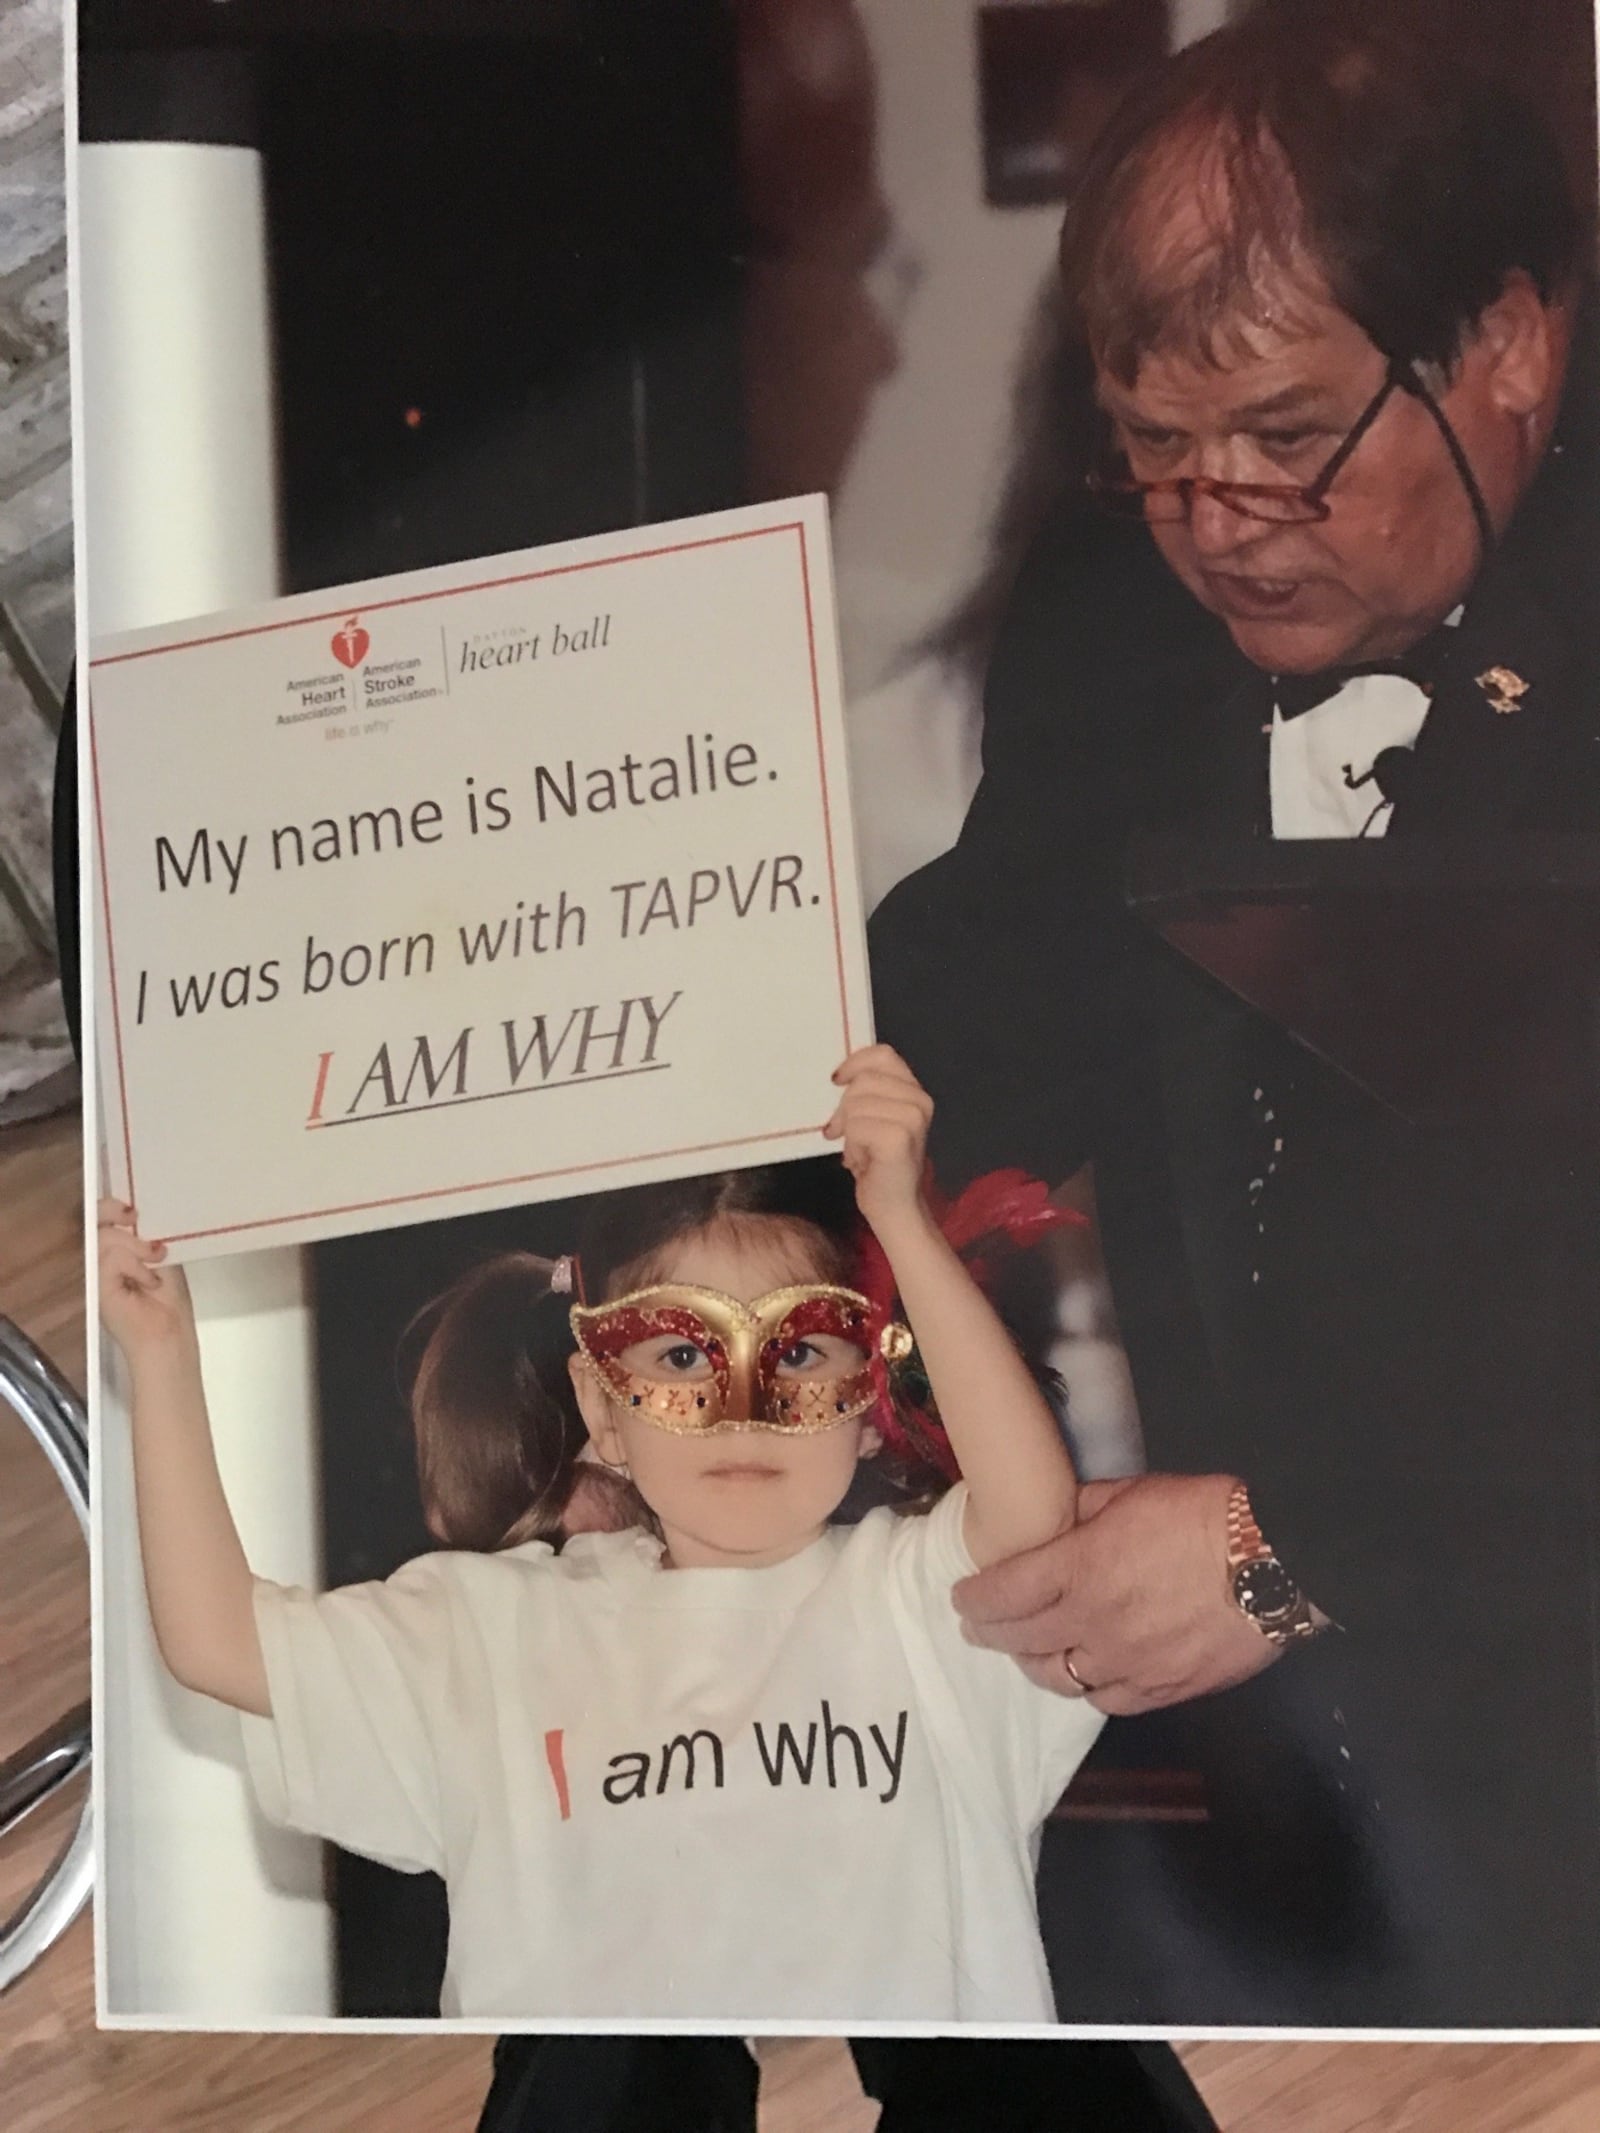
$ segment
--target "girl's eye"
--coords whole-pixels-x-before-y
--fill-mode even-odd
[[[839,1336],[820,1333],[791,1341],[778,1356],[777,1369],[786,1375],[817,1374],[833,1378],[850,1375],[865,1367],[867,1357],[861,1348]]]
[[[617,1359],[624,1370],[645,1378],[661,1381],[710,1375],[711,1366],[705,1351],[690,1338],[658,1337],[640,1342],[623,1351]]]

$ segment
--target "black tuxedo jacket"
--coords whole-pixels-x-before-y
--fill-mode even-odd
[[[1270,1542],[1345,1633],[1290,1659],[1339,1719],[1312,1755],[1353,1753],[1381,1813],[1403,1824],[1397,1854],[1479,1904],[1481,1933],[1454,1932],[1460,1962],[1429,1999],[1370,2009],[1373,2020],[1600,2020],[1600,1780],[1595,1759],[1596,1453],[1600,1438],[1600,1202],[1585,1158],[1483,1129],[1447,1133],[1408,1127],[1185,963],[1129,914],[1123,897],[1130,842],[1143,830],[1265,837],[1271,685],[1165,569],[1146,533],[1066,510],[1044,531],[1024,567],[994,655],[986,698],[983,779],[957,847],[895,890],[871,927],[880,1033],[903,1051],[936,1098],[935,1160],[947,1183],[1012,1162],[1056,1182],[1092,1160],[1109,1271],[1153,1468],[1242,1474]],[[1578,403],[1452,636],[1389,835],[1600,830],[1600,543],[1594,438]],[[1479,675],[1505,667],[1529,685],[1515,713],[1498,712]]]

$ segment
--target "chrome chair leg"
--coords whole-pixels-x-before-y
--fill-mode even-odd
[[[44,1731],[15,1755],[0,1761],[0,1840],[11,1833],[33,1811],[89,1766],[91,1747],[89,1707],[86,1702]]]
[[[0,1399],[18,1413],[49,1461],[87,1540],[89,1508],[87,1420],[81,1399],[37,1347],[10,1321],[0,1316]],[[75,1830],[41,1884],[8,1921],[0,1925],[0,1994],[15,1982],[59,1939],[87,1902],[94,1882],[91,1807],[86,1795]],[[91,1753],[89,1714],[86,1706],[65,1715],[29,1745],[0,1764],[0,1839],[74,1776],[88,1769]]]

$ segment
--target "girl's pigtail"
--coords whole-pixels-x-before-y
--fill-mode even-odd
[[[471,1270],[423,1314],[416,1327],[427,1331],[410,1394],[424,1512],[430,1532],[448,1547],[488,1552],[537,1538],[558,1544],[587,1434],[569,1381],[568,1360],[574,1348],[567,1316],[571,1298],[551,1285],[561,1265],[527,1253],[507,1253]]]

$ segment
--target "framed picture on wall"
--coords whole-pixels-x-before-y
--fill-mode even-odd
[[[1163,55],[1169,37],[1167,0],[1024,0],[1024,4],[988,5],[979,10],[978,31],[985,197],[993,207],[1029,207],[1067,199],[1090,144],[1132,78]]]

